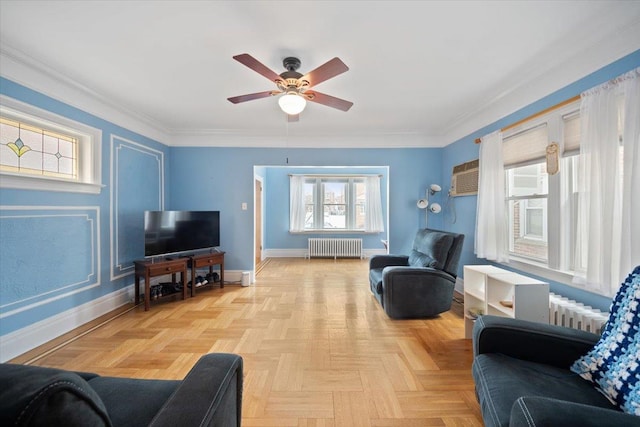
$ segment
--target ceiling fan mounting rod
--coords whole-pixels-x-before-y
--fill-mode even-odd
[[[288,71],[295,71],[301,66],[301,62],[298,58],[294,57],[287,57],[283,59],[283,64],[284,68]]]
[[[296,70],[301,66],[301,61],[295,57],[287,57],[283,59],[283,65],[287,71],[284,72],[279,75],[281,79],[275,81],[280,90],[290,93],[294,92],[301,95],[309,86],[311,84],[306,80],[300,78],[304,76]]]

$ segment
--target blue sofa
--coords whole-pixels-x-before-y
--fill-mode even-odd
[[[624,413],[615,406],[589,382],[569,370],[574,361],[589,351],[600,339],[599,335],[568,328],[488,315],[478,317],[474,325],[473,336],[474,361],[472,371],[484,422],[486,427],[507,426],[571,426],[592,427],[615,426],[640,427],[640,417]]]
[[[0,365],[0,425],[7,426],[137,426],[186,426],[240,427],[241,423],[243,368],[242,358],[236,354],[204,354],[183,380],[158,380],[106,377],[93,374],[41,367],[5,363]]]

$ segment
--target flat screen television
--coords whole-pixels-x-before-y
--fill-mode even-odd
[[[220,246],[220,232],[219,211],[146,211],[144,215],[145,257],[174,254],[216,247]]]

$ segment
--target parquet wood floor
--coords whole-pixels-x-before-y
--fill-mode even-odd
[[[350,427],[482,426],[470,371],[472,359],[471,341],[464,339],[462,308],[455,302],[452,310],[434,319],[416,320],[390,320],[368,290],[368,260],[276,259],[261,264],[256,284],[249,287],[229,286],[201,291],[185,301],[171,299],[152,304],[150,311],[137,307],[37,359],[33,364],[76,370],[96,372],[103,375],[148,378],[182,379],[202,354],[210,352],[238,352],[244,359],[243,426]]]

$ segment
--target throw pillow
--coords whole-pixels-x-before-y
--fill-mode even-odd
[[[586,379],[594,383],[597,389],[624,412],[640,416],[640,265],[633,271],[622,284],[616,296],[612,302],[608,322],[600,340],[588,353],[580,358],[572,365],[571,370]]]
[[[439,270],[443,270],[449,254],[453,241],[453,236],[447,233],[434,231],[428,229],[424,229],[418,231],[414,240],[413,248],[418,251],[428,256],[436,262],[432,267]]]
[[[439,264],[434,259],[427,255],[416,250],[412,250],[409,256],[408,264],[413,267],[429,267],[434,268]]]

